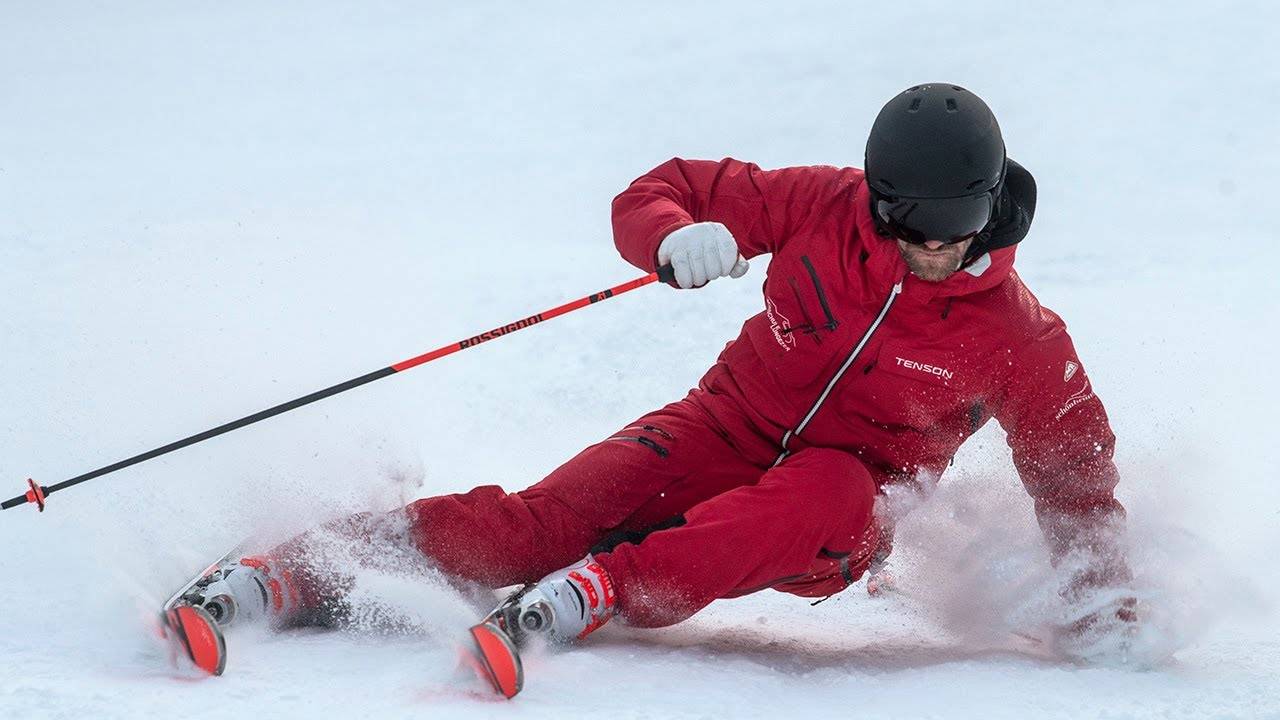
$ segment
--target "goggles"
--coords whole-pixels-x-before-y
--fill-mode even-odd
[[[959,243],[974,237],[987,227],[994,215],[996,191],[988,191],[974,195],[946,198],[918,198],[885,196],[873,191],[873,210],[880,223],[891,235],[910,244],[921,245],[928,241],[937,241],[946,244]]]

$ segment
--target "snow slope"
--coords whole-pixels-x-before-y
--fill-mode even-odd
[[[866,131],[882,101],[916,81],[956,81],[980,93],[999,114],[1012,155],[1037,174],[1041,198],[1034,231],[1020,250],[1018,268],[1042,300],[1065,317],[1115,424],[1141,583],[1159,610],[1152,643],[1179,651],[1152,670],[1071,666],[998,629],[1034,625],[1045,572],[1031,517],[996,427],[975,438],[905,530],[898,553],[906,594],[872,601],[858,587],[817,606],[773,592],[716,604],[688,624],[653,633],[611,626],[578,650],[528,658],[528,690],[514,703],[493,702],[454,670],[452,641],[473,610],[442,586],[389,572],[361,577],[362,598],[397,608],[420,627],[407,637],[374,632],[233,634],[230,672],[218,681],[177,681],[144,631],[146,615],[175,585],[242,537],[277,538],[331,516],[492,482],[519,489],[617,426],[684,393],[758,305],[764,257],[745,280],[681,294],[656,286],[57,496],[43,516],[26,507],[0,514],[0,716],[528,717],[600,711],[612,717],[826,716],[961,717],[1280,717],[1277,445],[1273,255],[1280,54],[1271,41],[1280,13],[1267,3],[1101,3],[1066,4],[643,3],[427,3],[3,4],[0,30],[0,496],[16,495],[29,475],[46,484],[638,275],[616,256],[609,239],[608,200],[635,176],[670,156],[749,158],[763,165],[859,164]]]

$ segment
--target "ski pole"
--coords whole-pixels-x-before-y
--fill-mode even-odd
[[[43,513],[48,495],[250,425],[389,376],[501,337],[660,280],[669,283],[674,281],[674,273],[670,265],[664,265],[655,272],[462,340],[261,411],[49,486],[41,486],[32,479],[27,480],[28,490],[23,494],[0,503],[0,509],[6,510],[27,503],[33,503]]]

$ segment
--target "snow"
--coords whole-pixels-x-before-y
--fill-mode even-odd
[[[441,585],[391,573],[362,575],[360,592],[415,619],[415,634],[230,632],[230,671],[219,680],[178,680],[147,633],[149,611],[192,573],[246,535],[266,542],[333,516],[492,482],[517,490],[629,419],[682,395],[758,305],[763,257],[747,277],[688,294],[648,287],[462,354],[54,496],[44,515],[27,506],[0,514],[0,717],[528,717],[601,711],[613,718],[886,715],[897,717],[1280,717],[1277,545],[1280,541],[1272,246],[1280,55],[1270,37],[1280,15],[1271,5],[1087,2],[1060,4],[641,3],[453,3],[6,4],[0,11],[0,378],[0,495],[18,495],[27,476],[47,484],[636,276],[611,248],[607,202],[632,178],[670,156],[747,158],[764,165],[859,164],[866,130],[885,99],[916,81],[955,81],[980,93],[999,114],[1013,156],[1036,174],[1041,194],[1035,229],[1020,250],[1018,268],[1042,300],[1065,317],[1115,426],[1140,583],[1157,616],[1148,647],[1178,650],[1151,669],[1069,664],[1002,629],[1026,625],[1045,571],[1030,514],[996,427],[975,438],[905,530],[898,551],[904,594],[873,600],[856,587],[818,606],[774,592],[716,604],[688,623],[658,632],[611,626],[571,652],[530,654],[527,689],[514,703],[494,701],[455,669],[453,641],[474,610]]]

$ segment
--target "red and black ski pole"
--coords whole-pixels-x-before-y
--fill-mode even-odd
[[[49,486],[41,486],[31,479],[27,479],[28,489],[25,493],[0,503],[0,509],[7,509],[33,502],[43,512],[47,496],[76,485],[158,457],[341,393],[495,339],[660,280],[668,283],[673,282],[674,273],[668,264],[655,272],[462,340],[244,417]]]

